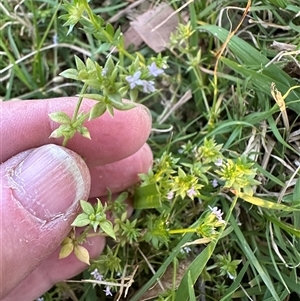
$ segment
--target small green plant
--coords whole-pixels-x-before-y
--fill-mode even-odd
[[[267,300],[284,301],[299,294],[300,228],[299,134],[298,127],[300,110],[298,85],[299,71],[299,5],[293,0],[251,1],[235,1],[229,5],[226,1],[163,1],[178,13],[182,12],[177,30],[172,33],[168,47],[164,53],[156,55],[146,45],[134,53],[124,47],[124,36],[119,28],[127,28],[130,20],[142,7],[131,8],[126,1],[105,1],[69,0],[60,6],[58,1],[23,1],[15,7],[11,1],[3,0],[0,4],[1,54],[0,91],[4,99],[19,98],[25,99],[78,94],[78,102],[71,117],[62,111],[49,115],[59,125],[50,137],[63,138],[63,145],[68,146],[68,142],[77,132],[90,140],[89,121],[102,116],[106,112],[113,116],[115,110],[129,110],[142,101],[152,112],[154,130],[148,142],[155,154],[153,168],[140,176],[140,183],[113,200],[110,191],[106,202],[99,200],[93,205],[81,200],[82,212],[73,223],[73,230],[63,243],[59,257],[63,258],[73,253],[89,267],[81,276],[81,284],[65,282],[44,295],[44,301],[65,300],[69,290],[81,300],[120,300],[139,301],[145,299],[148,291],[153,292],[156,285],[160,288],[152,299],[176,301],[205,299],[214,300]],[[106,236],[108,244],[100,256],[92,260],[84,246],[87,238],[95,235]],[[93,99],[94,104],[90,111],[82,113],[83,98]],[[128,217],[125,199],[134,200],[132,218]],[[72,86],[71,90],[64,89],[63,78],[56,76],[61,67],[65,69],[61,74]],[[106,21],[118,12],[127,13],[114,24]],[[160,1],[146,1],[154,8]],[[60,28],[61,20],[67,28]],[[55,18],[64,9],[63,16]]]
[[[69,27],[68,34],[70,34],[77,23],[80,23],[84,31],[91,34],[101,45],[98,51],[100,52],[105,49],[116,48],[119,52],[119,60],[115,63],[111,55],[109,55],[105,65],[101,66],[90,58],[84,63],[79,57],[75,56],[76,69],[68,69],[59,74],[66,78],[76,80],[84,85],[79,96],[78,103],[71,118],[63,112],[58,112],[50,114],[50,118],[61,125],[52,133],[50,137],[57,138],[64,137],[63,144],[65,146],[68,140],[72,138],[76,132],[87,138],[91,139],[88,129],[83,124],[84,122],[102,116],[107,110],[112,117],[114,109],[121,110],[127,110],[134,107],[134,101],[137,100],[139,92],[147,93],[151,93],[155,92],[154,80],[157,76],[162,75],[167,67],[167,58],[159,55],[146,61],[144,57],[140,54],[131,55],[124,47],[124,43],[121,31],[115,30],[111,24],[105,23],[103,19],[92,12],[87,0],[74,0],[74,3],[65,2],[63,6],[67,13],[60,18],[67,20],[64,25]],[[83,98],[88,98],[96,101],[90,112],[84,113],[80,112],[80,108]],[[132,62],[129,64],[124,62],[124,55]],[[123,102],[124,97],[129,97],[132,102]],[[94,93],[86,93],[92,91]]]

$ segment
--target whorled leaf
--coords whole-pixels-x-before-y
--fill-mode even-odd
[[[66,113],[62,112],[56,112],[48,114],[49,118],[55,122],[62,124],[69,124],[71,123],[71,119]]]
[[[77,244],[74,248],[74,253],[77,258],[78,259],[82,262],[88,264],[86,265],[90,265],[90,258],[88,250],[85,247],[78,245]]]
[[[94,207],[91,205],[92,204],[84,200],[80,200],[80,205],[84,213],[86,213],[88,215],[95,213],[95,210]]]
[[[86,213],[82,213],[80,214],[79,214],[71,225],[71,226],[78,227],[82,227],[86,226],[90,224],[90,220],[88,215]]]
[[[100,226],[103,231],[108,235],[114,239],[116,239],[115,234],[113,228],[113,226],[111,222],[106,220],[106,221],[100,223]]]
[[[68,257],[72,252],[74,248],[74,246],[73,241],[69,238],[67,237],[64,241],[61,249],[59,255],[59,259],[62,259]]]

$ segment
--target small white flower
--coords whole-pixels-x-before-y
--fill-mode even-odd
[[[223,162],[221,158],[219,158],[219,160],[218,158],[214,164],[219,167],[220,166],[222,166]]]
[[[168,199],[170,200],[173,199],[174,195],[174,192],[173,191],[170,191],[169,193],[168,191],[167,198]]]
[[[215,179],[212,180],[212,185],[214,188],[218,187],[218,181]]]
[[[154,82],[155,81],[151,81],[141,80],[139,84],[137,84],[143,86],[143,92],[146,93],[150,93],[155,91]]]
[[[101,73],[101,74],[103,77],[106,76],[108,69],[109,68],[103,68],[102,72]]]
[[[93,272],[89,273],[94,277],[94,279],[98,281],[102,281],[103,279],[103,275],[102,275],[99,273],[97,267]]]
[[[194,188],[193,186],[192,189],[191,187],[188,191],[187,189],[187,195],[192,199],[195,195],[196,197],[197,193]]]
[[[58,37],[55,33],[52,38],[53,44],[56,45],[58,44]]]
[[[113,296],[110,290],[110,286],[107,285],[104,291],[107,297],[108,296]]]
[[[226,222],[222,219],[222,215],[225,214],[221,211],[222,210],[217,208],[219,207],[213,207],[213,208],[210,206],[208,206],[209,208],[212,212],[217,218],[220,222],[224,222],[224,223]]]
[[[186,247],[183,248],[179,251],[183,254],[187,254],[191,252],[191,248],[186,246]]]

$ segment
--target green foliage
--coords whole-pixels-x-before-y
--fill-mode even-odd
[[[216,264],[220,269],[220,276],[224,276],[226,275],[231,279],[236,279],[237,275],[237,272],[236,272],[238,265],[243,261],[241,260],[233,260],[232,261],[231,256],[229,252],[228,255],[221,255],[219,254],[215,257],[217,257],[217,261]]]
[[[72,116],[62,112],[51,113],[50,118],[59,125],[50,137],[62,137],[64,146],[77,132],[89,139],[89,121],[100,117],[107,112],[113,116],[115,110],[126,110],[135,106],[135,102],[141,102],[151,110],[153,117],[153,132],[148,142],[154,153],[153,168],[140,176],[140,183],[114,200],[110,191],[104,205],[99,201],[94,205],[81,200],[82,212],[72,224],[81,230],[73,230],[62,243],[60,258],[68,257],[72,252],[90,267],[79,277],[96,281],[92,285],[65,282],[65,287],[60,285],[44,295],[45,300],[63,300],[70,292],[82,300],[106,299],[115,298],[108,293],[124,292],[131,284],[129,301],[143,300],[143,295],[160,280],[167,292],[158,295],[158,300],[196,300],[203,298],[214,300],[270,300],[283,301],[299,295],[300,229],[299,131],[300,93],[297,87],[299,74],[299,7],[297,1],[277,0],[253,1],[240,28],[230,39],[215,68],[220,49],[241,20],[246,1],[195,1],[188,3],[181,1],[167,1],[174,9],[188,12],[189,23],[179,17],[179,27],[171,34],[169,48],[157,55],[144,44],[135,53],[125,48],[121,28],[127,28],[131,14],[120,18],[116,23],[107,21],[129,5],[124,2],[73,0],[60,5],[58,1],[24,1],[15,8],[11,1],[5,0],[0,3],[0,46],[1,50],[0,71],[0,94],[3,100],[13,99],[46,98],[53,96],[79,95],[79,100]],[[107,236],[108,246],[98,258],[91,260],[84,244],[90,235]],[[289,92],[283,100],[287,110],[277,104],[272,96],[272,82],[282,95]],[[185,267],[181,273],[176,269],[164,284],[164,275],[176,261],[179,265],[186,260]],[[82,98],[93,98],[94,104],[90,112],[81,113]],[[127,213],[127,199],[134,199],[134,211],[130,219]],[[123,97],[132,100],[124,102]],[[93,288],[101,284],[101,289]]]

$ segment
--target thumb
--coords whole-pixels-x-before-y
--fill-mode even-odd
[[[0,165],[0,188],[1,192],[0,207],[0,300],[7,294],[59,246],[70,230],[70,226],[79,210],[79,199],[88,199],[90,188],[90,176],[88,168],[79,155],[65,148],[52,144],[23,152],[13,157]]]

